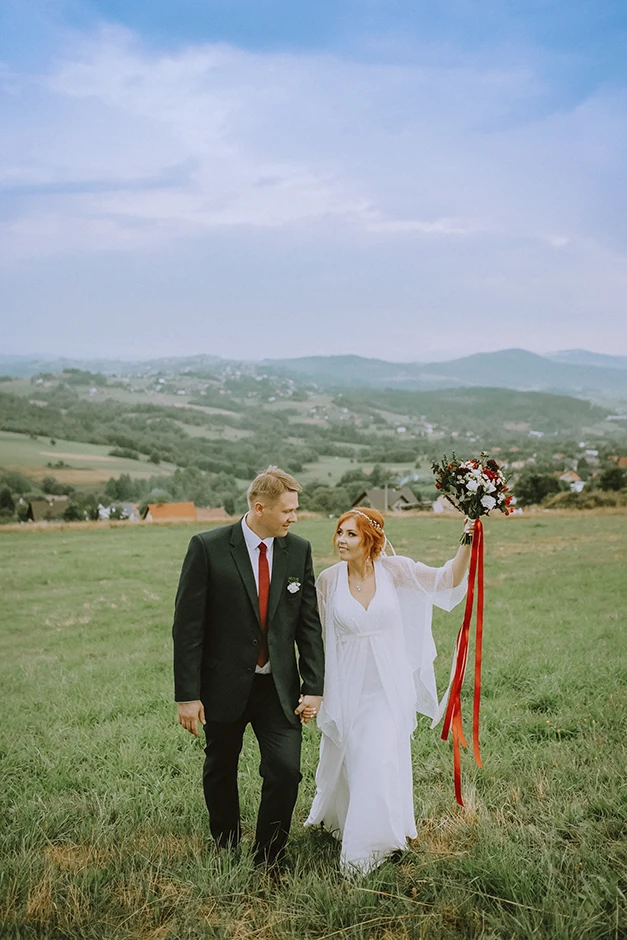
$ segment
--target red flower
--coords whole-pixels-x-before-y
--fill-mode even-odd
[[[435,483],[435,487],[439,489],[441,488],[439,483]]]

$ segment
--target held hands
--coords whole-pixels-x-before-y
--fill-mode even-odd
[[[194,701],[177,704],[178,722],[188,731],[198,738],[198,720],[204,726],[206,722],[203,704],[198,700]]]
[[[295,710],[295,714],[300,716],[301,723],[308,723],[312,718],[318,714],[322,700],[321,696],[306,695],[304,696],[301,695],[299,699],[299,705]]]

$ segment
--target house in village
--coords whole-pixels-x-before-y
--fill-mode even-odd
[[[432,510],[437,513],[456,513],[460,511],[441,493],[432,504]]]
[[[28,505],[27,515],[27,519],[34,522],[51,521],[55,521],[62,520],[69,503],[69,498],[66,494],[61,496],[49,495],[39,499],[30,501]]]
[[[143,519],[150,522],[177,521],[197,521],[197,512],[194,502],[180,502],[166,503],[160,502],[158,503],[148,504],[143,514]]]
[[[113,518],[121,520],[126,520],[134,522],[140,521],[139,504],[131,502],[122,502],[104,506],[102,503],[98,504],[98,519],[102,521]]]
[[[196,512],[196,520],[199,522],[227,522],[231,520],[231,518],[223,507],[215,508],[201,508],[197,507]]]
[[[578,493],[582,491],[585,485],[585,483],[577,473],[573,470],[568,470],[558,475],[558,478],[560,482],[568,484],[572,492]]]
[[[375,509],[381,512],[400,512],[421,507],[421,503],[407,485],[398,488],[390,487],[375,488],[362,491],[352,504],[352,508],[359,506],[364,506]]]

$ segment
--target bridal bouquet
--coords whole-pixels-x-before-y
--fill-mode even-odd
[[[496,508],[507,515],[514,510],[511,508],[512,496],[508,494],[507,479],[496,461],[483,451],[477,459],[460,461],[453,452],[450,462],[445,455],[441,463],[433,462],[432,467],[436,480],[435,485],[453,505],[471,519],[475,520]],[[460,540],[464,544],[471,544],[472,538],[471,534],[464,533]]]
[[[479,742],[479,727],[484,601],[484,534],[480,516],[488,515],[493,508],[510,515],[512,498],[508,493],[507,480],[497,462],[483,451],[479,458],[461,461],[453,453],[451,461],[444,456],[442,463],[433,462],[432,468],[436,478],[435,485],[457,509],[473,520],[472,533],[465,530],[460,540],[462,544],[472,544],[465,611],[456,642],[455,657],[449,697],[441,737],[446,741],[452,732],[453,744],[455,793],[458,804],[462,805],[460,746],[467,746],[462,725],[461,693],[469,652],[470,630],[476,592],[476,621],[473,716],[473,748],[477,766],[482,766]]]

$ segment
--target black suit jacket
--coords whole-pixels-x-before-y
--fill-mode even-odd
[[[175,701],[202,700],[208,721],[233,722],[242,714],[251,691],[261,637],[257,589],[241,523],[233,524],[197,534],[191,539],[182,569],[176,598],[173,630],[175,689]],[[306,540],[290,533],[283,538],[275,538],[268,610],[268,645],[273,678],[285,715],[296,725],[300,720],[294,713],[300,694],[321,695],[323,690],[324,660],[320,621],[317,610],[311,547]],[[290,579],[300,581],[300,589],[292,593],[286,589]],[[298,646],[298,664],[294,645]]]

